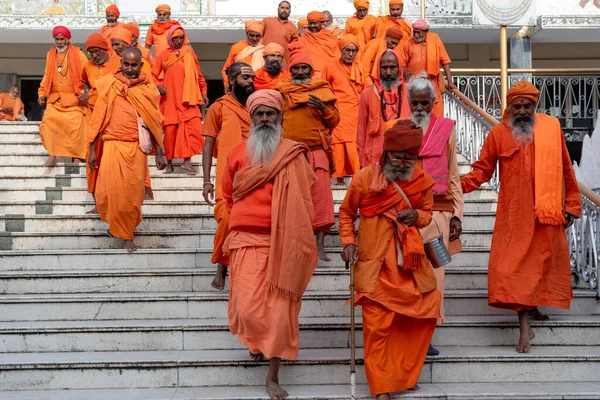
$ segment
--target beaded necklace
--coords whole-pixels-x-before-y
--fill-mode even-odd
[[[385,100],[384,97],[384,91],[383,91],[379,94],[380,100],[380,104],[382,116],[384,121],[387,122],[388,120],[386,114],[386,106],[389,105],[393,105],[393,103],[388,104]],[[397,89],[398,100],[397,101],[398,108],[397,112],[396,119],[400,118],[400,102],[402,98],[402,85],[400,85]]]

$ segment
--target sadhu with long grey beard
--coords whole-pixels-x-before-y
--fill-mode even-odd
[[[534,335],[527,318],[528,311],[533,311],[538,306],[549,306],[568,310],[572,296],[571,277],[568,242],[565,230],[581,215],[581,202],[576,180],[559,121],[554,117],[534,112],[540,93],[529,81],[519,81],[508,91],[506,108],[502,122],[490,131],[482,147],[480,159],[472,165],[473,170],[461,179],[463,193],[470,193],[491,179],[498,162],[500,171],[500,189],[488,271],[488,303],[494,307],[515,310],[519,315],[520,335],[517,352],[528,352]]]
[[[384,133],[383,152],[378,163],[364,168],[355,174],[339,211],[339,231],[343,246],[342,259],[346,262],[355,262],[355,305],[362,305],[365,370],[371,393],[380,400],[391,400],[390,393],[406,389],[415,389],[440,312],[441,295],[436,286],[436,279],[432,266],[425,255],[424,246],[418,231],[432,222],[433,191],[434,181],[416,164],[423,137],[422,129],[409,120],[402,120]],[[358,212],[360,216],[357,248],[355,224]]]
[[[223,247],[224,251],[230,255],[230,291],[228,313],[230,330],[249,349],[251,357],[256,360],[270,359],[269,371],[266,380],[266,390],[272,400],[282,400],[289,394],[280,387],[278,373],[281,358],[293,360],[297,358],[299,329],[298,320],[302,298],[317,264],[317,249],[312,230],[313,206],[310,188],[317,179],[307,159],[308,148],[303,144],[282,138],[282,114],[284,103],[280,93],[266,89],[253,93],[246,103],[252,119],[251,133],[247,141],[234,146],[228,156],[224,174],[222,192],[231,216],[229,227],[231,231]]]

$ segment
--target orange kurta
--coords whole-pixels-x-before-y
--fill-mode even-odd
[[[410,20],[403,18],[394,18],[390,16],[381,16],[377,18],[376,25],[376,38],[384,38],[388,29],[393,26],[400,27],[403,31],[403,37],[398,46],[403,47],[406,42],[412,38],[412,24]]]
[[[541,224],[534,215],[535,199],[535,143],[528,145],[516,144],[510,128],[502,122],[493,128],[484,142],[479,160],[472,165],[473,171],[461,179],[463,192],[469,193],[479,188],[481,184],[490,180],[499,162],[500,189],[488,270],[488,301],[491,306],[519,311],[539,306],[549,306],[565,309],[569,309],[572,296],[569,247],[565,230],[562,225]],[[576,180],[563,136],[560,132],[562,146],[562,169],[564,188],[564,201],[563,210],[577,217],[581,216],[581,202]],[[550,132],[561,127],[555,118],[537,113],[534,130]]]
[[[153,60],[161,54],[165,50],[169,47],[167,37],[169,29],[173,26],[177,25],[181,25],[178,21],[174,20],[170,20],[166,22],[160,22],[155,20],[148,30],[146,36],[145,44],[147,48],[152,47],[152,58]]]
[[[223,81],[226,88],[228,85],[228,80],[226,71],[229,66],[236,62],[242,62],[251,66],[255,71],[261,68],[264,64],[263,52],[264,48],[262,42],[255,46],[251,46],[247,40],[241,40],[232,46],[223,68],[222,71]]]
[[[106,39],[109,44],[111,43],[111,39],[113,38],[114,31],[119,28],[123,28],[125,23],[121,22],[117,22],[115,26],[111,26],[105,25],[100,28],[100,31]]]
[[[136,48],[138,48],[142,53],[142,58],[148,62],[150,66],[151,64],[152,66],[150,54],[150,49],[147,48],[142,46],[138,43],[137,42]]]
[[[230,150],[236,145],[247,139],[249,135],[251,122],[248,110],[228,93],[211,105],[206,115],[201,135],[213,137],[215,141],[213,156],[216,160],[215,203],[214,215],[218,225],[214,239],[214,250],[212,256],[212,263],[225,265],[229,265],[229,257],[224,256],[222,248],[229,231],[229,213],[222,196],[222,178],[227,161],[227,156]]]
[[[432,113],[439,117],[444,117],[444,107],[442,94],[445,89],[443,77],[440,72],[440,67],[449,64],[451,60],[441,40],[437,34],[433,33],[427,33],[426,39],[423,43],[418,43],[412,38],[405,44],[402,51],[403,59],[403,64],[412,76],[416,76],[423,72],[427,72],[429,80],[435,88],[436,94],[436,99]]]
[[[285,51],[285,59],[287,60],[289,56],[288,48],[288,44],[298,40],[299,38],[296,25],[288,20],[281,20],[277,17],[265,17],[262,21],[264,25],[264,31],[262,41],[265,45],[272,43],[277,43],[283,47]]]
[[[359,19],[356,13],[352,16],[347,18],[345,28],[345,34],[352,34],[358,37],[360,42],[360,47],[363,48],[373,39],[375,32],[377,18],[372,15],[366,15],[363,19]]]
[[[267,72],[263,66],[255,72],[254,85],[255,91],[263,89],[274,89],[277,84],[281,81],[291,78],[291,73],[286,70],[282,70],[277,76],[273,77]]]
[[[321,73],[325,66],[330,63],[339,60],[341,53],[338,44],[338,38],[333,33],[326,29],[322,29],[319,33],[313,33],[307,30],[300,38],[299,41],[312,54],[313,70],[314,73],[313,78],[321,78]]]
[[[13,113],[0,112],[0,121],[19,121],[19,114],[24,113],[24,105],[22,101],[19,97],[12,98],[9,93],[0,93],[0,108],[13,108]]]

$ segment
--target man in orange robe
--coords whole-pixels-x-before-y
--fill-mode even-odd
[[[292,78],[281,82],[275,87],[284,97],[284,137],[307,145],[311,151],[308,154],[310,164],[318,179],[311,191],[314,207],[313,229],[316,233],[317,245],[320,258],[325,261],[330,260],[325,251],[324,241],[325,235],[335,223],[333,199],[330,180],[332,170],[331,137],[333,131],[339,123],[340,116],[336,103],[337,99],[330,85],[324,80],[312,77],[313,73],[313,61],[309,52],[299,43],[290,44],[290,70]]]
[[[528,352],[534,335],[527,318],[527,313],[539,306],[549,306],[563,309],[569,309],[572,296],[570,258],[566,230],[581,213],[581,201],[578,187],[559,121],[554,117],[534,112],[540,92],[528,81],[519,81],[508,91],[506,108],[502,121],[490,131],[482,147],[480,157],[472,166],[473,170],[461,179],[463,193],[471,193],[491,179],[499,162],[500,189],[488,269],[488,302],[490,306],[514,310],[519,314],[520,334],[517,352]]]
[[[141,206],[144,196],[144,184],[147,171],[147,156],[150,152],[151,148],[144,152],[141,148],[142,143],[151,143],[156,149],[156,162],[158,170],[164,168],[165,164],[162,154],[162,131],[161,116],[158,107],[158,92],[150,77],[142,72],[142,57],[139,49],[129,48],[122,53],[122,70],[98,81],[98,97],[90,125],[88,164],[92,169],[98,171],[96,194],[96,200],[101,220],[109,224],[109,231],[112,236],[124,240],[124,246],[130,253],[138,248],[133,241],[135,228],[142,222]],[[95,150],[98,139],[104,141],[102,161],[98,166]],[[139,127],[140,121],[147,129],[148,138],[140,138]]]
[[[356,58],[359,50],[359,39],[353,35],[346,35],[340,40],[341,58],[337,62],[326,65],[322,77],[330,84],[335,94],[340,115],[340,121],[332,134],[332,144],[333,158],[335,162],[335,171],[331,176],[337,179],[337,185],[345,187],[344,176],[351,176],[360,169],[360,163],[356,145],[356,137],[360,94],[364,87],[365,82],[362,67]]]
[[[423,19],[419,19],[413,23],[413,37],[404,45],[402,53],[405,77],[407,80],[412,76],[418,75],[422,72],[426,72],[430,81],[436,90],[436,100],[433,112],[434,116],[444,117],[444,106],[442,94],[447,86],[450,90],[457,88],[452,81],[450,66],[451,61],[441,40],[437,34],[429,32],[430,25]],[[443,68],[446,76],[447,84],[440,73],[440,66]]]
[[[84,63],[81,82],[87,90],[85,96],[88,106],[87,120],[90,122],[94,108],[98,98],[98,81],[102,78],[110,75],[118,71],[121,67],[121,61],[119,57],[113,53],[109,54],[108,51],[110,47],[104,36],[99,33],[93,33],[88,38],[86,42],[86,48],[92,59]],[[88,192],[95,198],[95,193],[97,177],[97,171],[92,170],[88,164],[86,168],[86,173]],[[103,141],[98,140],[95,150],[97,159],[98,166],[102,157]],[[85,214],[98,214],[97,206],[94,206],[94,208]]]
[[[400,28],[403,32],[403,38],[400,44],[401,49],[407,41],[412,37],[412,25],[409,19],[402,18],[404,7],[404,0],[389,0],[389,15],[385,16],[381,16],[377,18],[376,27],[376,38],[380,38],[384,37],[389,27],[395,26]]]
[[[254,20],[247,20],[245,24],[246,39],[239,41],[231,47],[228,57],[225,62],[222,71],[223,80],[225,88],[228,88],[227,68],[234,63],[240,62],[250,65],[255,72],[264,65],[264,56],[263,58],[264,46],[261,39],[264,31],[264,26],[262,22]]]
[[[291,12],[291,4],[287,1],[281,1],[278,6],[278,17],[266,17],[262,20],[264,27],[263,37],[262,38],[264,44],[276,43],[283,47],[284,51],[284,58],[288,61],[288,45],[299,38],[296,26],[288,19]]]
[[[191,163],[191,157],[202,152],[204,141],[202,134],[202,118],[199,106],[208,104],[207,86],[196,56],[191,46],[187,44],[187,39],[184,29],[177,25],[170,28],[168,35],[169,48],[157,57],[152,69],[154,78],[161,96],[161,111],[164,117],[164,145],[167,162],[166,173],[174,173],[172,162],[173,158],[180,158],[184,160],[180,168],[187,173],[194,175],[198,173]],[[159,82],[160,74],[164,74],[163,83]]]
[[[333,17],[330,11],[325,10],[323,13],[325,19],[323,24],[325,29],[329,30],[332,33],[338,38],[338,40],[342,38],[344,35],[344,31],[342,31],[338,25],[333,23]]]
[[[340,51],[338,45],[338,38],[328,30],[324,28],[324,22],[325,18],[322,12],[312,11],[307,15],[308,25],[308,30],[301,36],[299,40],[312,56],[313,64],[313,70],[314,78],[321,78],[321,73],[326,64],[339,60],[340,56]]]
[[[218,290],[224,290],[229,262],[229,257],[223,254],[223,245],[229,230],[229,213],[222,196],[222,178],[229,151],[237,144],[247,139],[250,131],[250,117],[246,107],[247,98],[254,92],[254,73],[250,65],[243,63],[234,63],[228,69],[228,83],[227,94],[217,100],[209,109],[206,115],[202,131],[205,141],[203,151],[202,162],[204,182],[203,187],[203,196],[208,205],[215,206],[214,215],[218,225],[214,239],[214,249],[211,260],[212,264],[218,264],[216,275],[211,286]],[[216,177],[214,185],[211,181],[212,157],[217,158],[216,169]]]
[[[411,111],[411,119],[418,127],[422,128],[425,135],[419,154],[417,165],[436,181],[433,187],[434,201],[432,210],[434,222],[421,230],[421,234],[425,242],[442,235],[444,243],[451,256],[461,251],[460,234],[462,230],[462,223],[464,212],[464,197],[461,186],[457,156],[455,121],[432,114],[436,95],[435,88],[427,78],[427,73],[414,77],[408,85],[409,103]],[[443,297],[444,291],[445,273],[444,266],[434,269],[437,282],[437,287]],[[440,309],[439,325],[444,321],[444,306],[442,301]],[[438,350],[430,346],[428,356],[434,356],[439,354]]]
[[[377,18],[374,16],[369,14],[369,8],[370,4],[368,0],[355,0],[353,4],[357,12],[352,16],[347,18],[345,28],[345,34],[353,34],[359,38],[360,46],[363,49],[374,37]]]
[[[19,93],[19,85],[13,85],[10,89],[9,93],[0,93],[0,121],[20,121],[24,116],[24,105],[21,99],[18,97]]]
[[[305,33],[308,28],[308,21],[306,18],[302,18],[304,19],[299,20],[297,24],[298,30],[298,36],[300,37]]]
[[[400,118],[407,119],[410,115],[410,109],[408,103],[408,92],[401,73],[402,67],[400,54],[394,50],[389,49],[380,54],[377,62],[378,70],[374,85],[367,87],[361,94],[359,105],[359,113],[357,129],[357,147],[362,168],[377,163],[383,151],[382,146],[386,129],[393,125]]]
[[[46,109],[40,125],[40,136],[45,149],[49,153],[49,157],[44,166],[55,166],[57,156],[72,157],[74,162],[85,159],[87,152],[87,122],[85,118],[86,107],[83,102],[85,95],[81,82],[82,66],[87,62],[87,58],[81,50],[70,43],[71,33],[67,27],[57,26],[52,31],[55,47],[47,53],[45,72],[38,91],[38,101],[40,105],[46,104]]]
[[[284,67],[284,63],[285,49],[277,43],[268,43],[264,49],[264,66],[256,71],[254,81],[255,90],[268,89],[273,89],[280,81],[291,78],[291,74]]]
[[[138,48],[142,52],[142,56],[144,60],[145,60],[151,65],[150,51],[148,48],[141,46],[138,40],[140,36],[140,32],[139,27],[135,22],[130,22],[125,24],[124,23],[124,28],[128,30],[132,33],[132,41],[131,46]]]
[[[112,49],[117,56],[121,58],[121,55],[125,49],[132,46],[133,40],[133,36],[130,30],[123,28],[117,28],[112,32],[113,37],[111,40],[111,45]],[[148,76],[152,77],[152,70],[151,63],[143,58],[142,61],[142,71]]]
[[[176,25],[182,25],[177,21],[171,19],[171,7],[167,4],[159,4],[156,8],[157,18],[147,31],[145,42],[145,47],[148,49],[152,49],[152,59],[154,60],[160,54],[169,47],[167,40],[167,35],[170,28]]]
[[[417,230],[431,224],[433,199],[432,188],[434,181],[422,169],[415,165],[423,137],[422,130],[411,121],[401,121],[384,133],[383,152],[379,163],[362,169],[354,176],[339,212],[339,231],[343,245],[342,260],[355,264],[355,305],[362,305],[362,314],[365,370],[371,394],[379,400],[391,400],[391,393],[407,389],[418,389],[417,382],[423,366],[439,313],[441,295],[437,289],[434,271],[425,254],[423,242]],[[357,249],[355,221],[358,211],[360,215]]]
[[[386,50],[396,50],[400,54],[402,54],[400,44],[403,37],[403,33],[401,29],[395,26],[389,27],[384,38],[378,38],[369,42],[366,47],[362,49],[358,57],[366,74],[366,85],[369,86],[373,85],[375,79],[378,75],[379,67],[377,63],[378,57]]]
[[[289,395],[279,384],[280,359],[296,360],[299,348],[299,315],[303,295],[317,266],[317,249],[311,237],[313,208],[309,192],[316,178],[306,159],[308,148],[302,144],[281,138],[283,99],[277,91],[265,89],[251,95],[247,103],[252,119],[252,131],[248,141],[237,144],[228,155],[223,178],[223,194],[231,215],[231,232],[225,244],[226,251],[231,253],[231,286],[228,308],[229,330],[248,348],[252,358],[258,361],[269,358],[269,369],[266,380],[266,390],[270,399],[282,400]]]
[[[111,4],[105,9],[105,13],[107,24],[101,27],[100,31],[104,36],[109,43],[112,38],[113,31],[117,28],[120,28],[124,26],[124,23],[117,21],[120,16],[120,12],[118,8],[115,4]]]

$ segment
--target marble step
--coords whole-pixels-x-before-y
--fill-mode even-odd
[[[84,174],[72,175],[34,176],[28,176],[21,173],[17,175],[0,175],[0,189],[4,189],[18,187],[24,187],[42,189],[49,187],[72,187],[87,188],[87,182]],[[203,179],[200,174],[194,176],[183,174],[165,174],[161,172],[160,173],[151,175],[152,188],[179,187],[202,188]]]
[[[85,163],[62,163],[52,167],[47,167],[43,166],[45,160],[40,163],[30,164],[20,164],[8,166],[4,166],[0,164],[0,176],[29,176],[34,177],[62,175],[86,175],[86,168]],[[166,174],[164,170],[162,171],[157,170],[154,157],[150,156],[148,163],[150,169],[151,175],[159,175]],[[188,174],[180,168],[181,160],[174,160],[174,174]],[[192,165],[197,171],[201,171],[201,163],[193,162]]]

